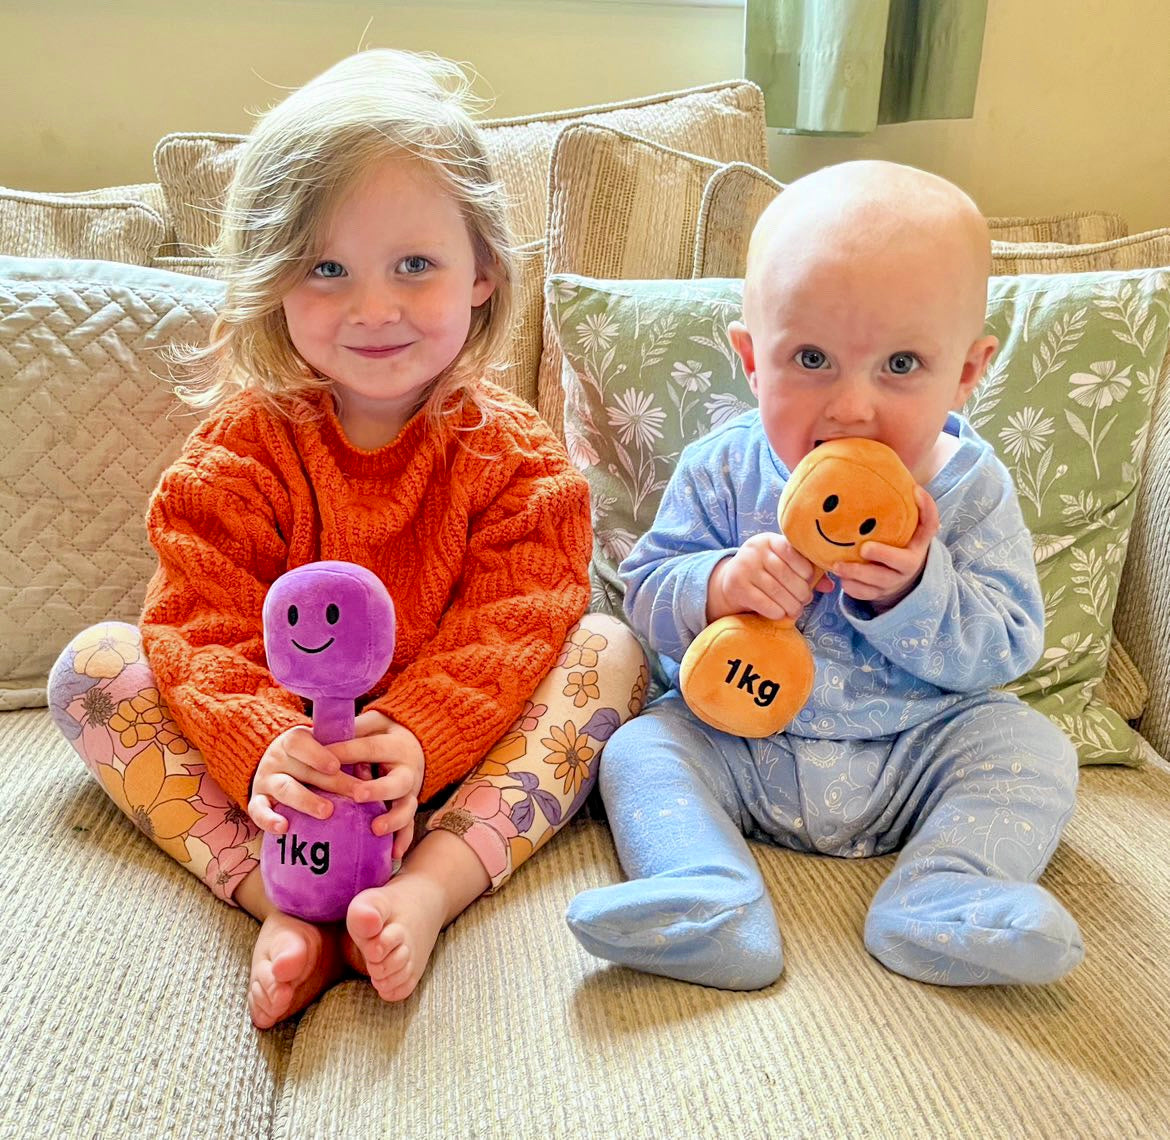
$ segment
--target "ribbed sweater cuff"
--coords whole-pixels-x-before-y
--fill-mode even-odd
[[[408,728],[421,742],[425,759],[424,781],[419,798],[423,803],[450,784],[466,775],[507,726],[496,729],[496,722],[500,717],[500,706],[482,693],[462,702],[463,707],[455,712],[452,698],[439,699],[422,684],[397,687],[372,703],[372,707]],[[476,705],[483,705],[478,717]]]

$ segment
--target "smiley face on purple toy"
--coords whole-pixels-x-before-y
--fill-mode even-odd
[[[296,568],[279,577],[268,590],[263,609],[265,650],[272,675],[291,691],[314,700],[331,697],[352,700],[364,694],[382,677],[393,656],[395,632],[395,609],[382,581],[370,571],[351,563],[322,561]]]

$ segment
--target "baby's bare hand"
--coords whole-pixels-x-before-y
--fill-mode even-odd
[[[814,590],[824,591],[832,588],[819,569],[792,547],[782,534],[769,533],[752,536],[733,555],[717,564],[708,583],[707,618],[709,622],[729,614],[751,612],[772,619],[796,619],[812,598]]]
[[[881,613],[892,608],[914,588],[921,576],[932,540],[939,530],[940,522],[937,506],[931,495],[921,487],[916,487],[915,496],[919,511],[918,525],[908,545],[902,548],[875,542],[865,542],[860,551],[865,561],[854,563],[838,563],[831,569],[840,581],[843,592],[853,599],[869,602],[875,611]]]

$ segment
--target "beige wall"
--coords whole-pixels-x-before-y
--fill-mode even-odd
[[[495,95],[495,115],[512,115],[610,100],[719,80],[742,73],[742,11],[731,8],[557,0],[428,0],[424,2],[313,0],[0,0],[0,61],[5,87],[0,184],[57,191],[151,179],[152,144],[168,130],[245,131],[248,115],[365,41],[370,45],[428,49],[473,63]],[[888,126],[860,139],[772,138],[772,170],[783,179],[843,158],[881,155],[933,169],[963,184],[989,213],[1004,215],[1104,208],[1125,216],[1133,230],[1170,224],[1170,5],[1160,0],[990,0],[978,102],[973,120]]]

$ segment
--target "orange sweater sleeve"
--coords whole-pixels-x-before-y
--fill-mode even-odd
[[[283,570],[286,552],[277,513],[284,491],[250,425],[244,429],[230,416],[211,420],[194,433],[182,456],[162,477],[148,508],[147,529],[160,562],[148,589],[141,626],[144,644],[161,693],[184,734],[203,754],[209,773],[235,802],[246,807],[253,774],[268,743],[286,729],[310,723],[300,699],[278,685],[265,666],[261,613],[268,584]]]
[[[588,566],[592,544],[588,486],[544,424],[532,415],[525,436],[515,441],[509,478],[487,506],[473,519],[460,583],[434,636],[371,706],[409,728],[422,743],[426,760],[422,801],[468,773],[513,722],[545,673],[553,666],[569,629],[584,614],[589,600]],[[454,479],[473,477],[477,469],[470,462]],[[491,478],[480,465],[479,477]]]

